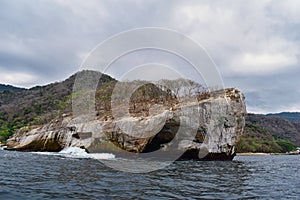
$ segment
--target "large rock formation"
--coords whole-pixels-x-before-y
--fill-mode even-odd
[[[168,155],[173,152],[176,159],[217,159],[224,160],[233,158],[235,154],[234,146],[242,135],[245,122],[245,118],[246,112],[244,98],[241,92],[235,89],[226,89],[226,91],[215,92],[209,98],[196,102],[182,105],[175,109],[166,109],[159,113],[153,113],[146,117],[127,117],[116,120],[110,117],[99,119],[97,118],[91,119],[86,116],[80,116],[74,117],[70,114],[66,114],[45,125],[22,128],[11,137],[7,142],[7,149],[11,150],[32,151],[59,151],[67,147],[80,147],[85,149],[89,152],[110,152],[121,155],[141,155],[143,154],[153,156],[152,152],[160,152],[160,155]]]

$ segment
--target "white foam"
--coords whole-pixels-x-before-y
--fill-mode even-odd
[[[0,146],[0,150],[3,150],[8,147],[6,146]]]
[[[90,158],[89,154],[84,150],[86,149],[82,149],[78,147],[69,147],[64,149],[59,152],[60,155],[63,155],[67,157],[85,158]]]
[[[33,152],[31,153],[37,154],[44,155],[61,156],[71,158],[87,158],[91,159],[104,160],[115,159],[115,155],[110,153],[93,153],[91,154],[86,152],[85,149],[82,149],[78,147],[70,147],[66,148],[57,153],[55,152]]]
[[[99,160],[103,159],[101,160],[115,159],[115,155],[110,153],[92,153],[94,154],[89,154],[91,158],[96,159],[101,159]]]
[[[45,155],[59,155],[59,153],[51,152],[30,152],[34,154]]]
[[[58,153],[61,155],[63,155],[68,157],[85,158],[97,159],[101,160],[106,159],[104,160],[110,159],[114,159],[115,157],[115,155],[110,153],[94,153],[90,154],[85,151],[85,149],[82,149],[78,147],[69,147],[65,149],[64,149]]]

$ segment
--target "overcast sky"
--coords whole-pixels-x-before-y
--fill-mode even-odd
[[[63,80],[78,70],[82,61],[98,43],[115,34],[132,28],[151,27],[162,27],[176,30],[192,38],[203,46],[208,52],[218,67],[226,87],[236,87],[246,94],[247,108],[249,112],[263,113],[285,111],[300,111],[300,67],[299,63],[300,43],[300,1],[272,1],[268,0],[246,1],[234,1],[230,4],[226,1],[171,1],[151,0],[147,1],[109,0],[32,0],[28,1],[18,0],[0,0],[0,83],[26,87],[45,84],[56,81]],[[112,76],[116,76],[112,70]]]

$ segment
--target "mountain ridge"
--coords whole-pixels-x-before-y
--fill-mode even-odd
[[[300,112],[281,112],[279,113],[272,113],[266,114],[266,116],[270,116],[279,117],[283,118],[289,121],[296,122],[300,122]]]
[[[0,92],[7,91],[21,91],[26,90],[26,88],[18,87],[12,85],[6,84],[0,84]]]

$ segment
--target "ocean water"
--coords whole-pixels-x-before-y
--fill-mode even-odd
[[[100,154],[94,157],[78,149],[70,149],[59,153],[31,153],[15,152],[0,150],[0,199],[106,199],[242,199],[300,199],[300,156],[238,156],[232,161],[181,161],[175,162],[164,169],[140,174],[127,173],[112,169],[103,164],[102,160],[118,160],[112,154]]]

